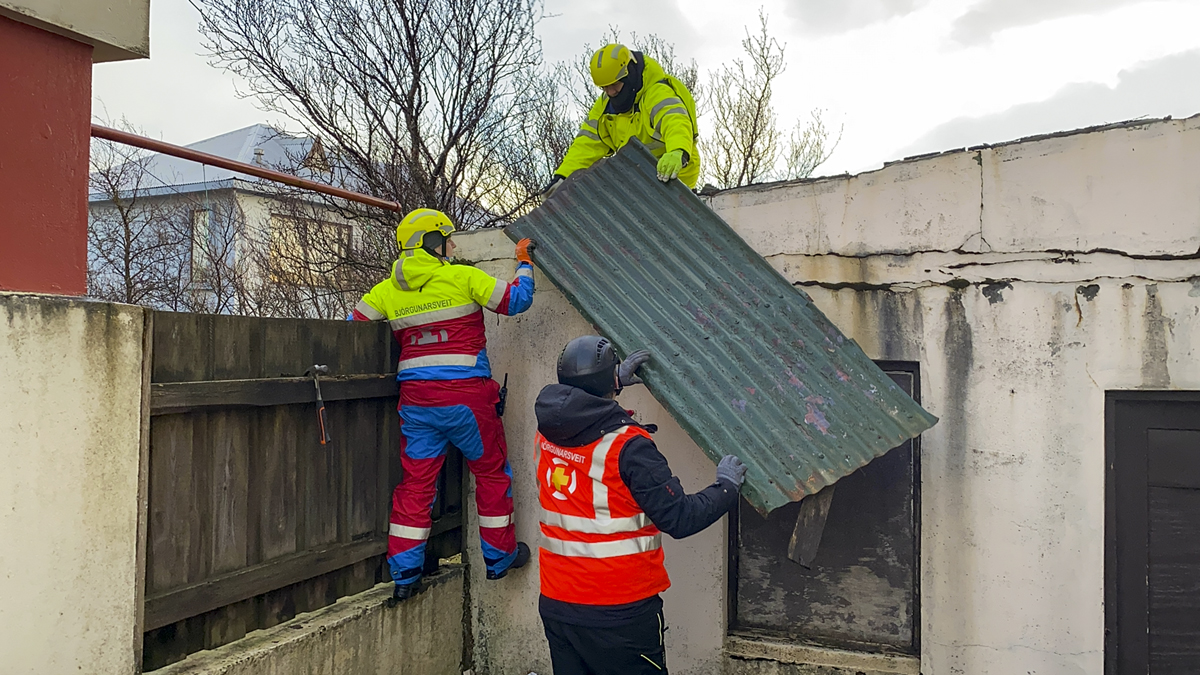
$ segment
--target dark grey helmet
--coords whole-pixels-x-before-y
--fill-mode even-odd
[[[619,391],[616,374],[620,361],[610,341],[605,338],[597,336],[582,336],[572,340],[565,346],[558,360],[557,371],[559,383],[579,388],[595,396],[604,397],[611,393]]]

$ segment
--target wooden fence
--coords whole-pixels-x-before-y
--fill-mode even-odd
[[[231,642],[256,629],[272,626],[389,579],[384,558],[391,490],[399,479],[396,349],[386,325],[312,320],[289,320],[155,312],[153,334],[143,669],[151,670],[183,658],[186,654]],[[462,463],[459,454],[451,452],[441,479],[428,558],[432,563],[461,551]],[[320,444],[313,381],[303,374],[313,364],[329,365],[330,374],[321,381],[332,442]]]

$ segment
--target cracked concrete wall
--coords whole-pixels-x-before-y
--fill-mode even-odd
[[[141,578],[138,572],[139,505],[142,495],[141,428],[145,311],[138,307],[58,297],[2,293],[0,299],[0,431],[0,609],[0,671],[10,675],[77,673],[134,673],[140,663]]]
[[[862,176],[744,189],[714,196],[710,204],[873,358],[920,362],[923,404],[942,421],[922,438],[922,672],[931,675],[1031,672],[1079,675],[1103,671],[1104,391],[1123,389],[1200,389],[1200,175],[1191,169],[1200,157],[1200,117],[1071,134],[899,163]]]
[[[712,197],[711,206],[873,358],[920,362],[923,404],[942,421],[922,438],[921,672],[931,675],[1034,672],[1073,675],[1103,671],[1104,391],[1115,389],[1200,389],[1200,172],[1199,117],[1059,136],[899,163],[865,175],[739,189]],[[563,342],[591,328],[541,276],[533,310],[515,319],[488,319],[490,352],[497,377],[510,373],[510,407],[505,419],[514,473],[519,537],[533,544],[538,536],[532,447],[534,395],[554,377],[553,363]],[[720,524],[689,540],[667,542],[667,564],[675,585],[666,595],[668,657],[674,673],[720,673],[726,602],[726,529]],[[472,622],[478,673],[550,672],[537,609],[536,567],[499,582],[484,582],[473,541]],[[634,389],[621,400],[663,429],[657,436],[674,469],[692,491],[711,481],[712,465],[648,394]],[[499,277],[513,273],[512,244],[497,231],[456,237],[465,255]],[[746,661],[767,674],[769,662]]]

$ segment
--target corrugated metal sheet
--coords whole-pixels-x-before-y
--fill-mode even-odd
[[[932,426],[937,420],[906,395],[817,309],[806,294],[789,283],[679,181],[664,184],[656,179],[656,160],[635,140],[614,156],[575,176],[541,207],[506,228],[510,238],[532,237],[536,242],[535,263],[603,334],[613,340],[623,355],[642,347],[652,350],[654,358],[644,369],[644,379],[654,395],[714,462],[727,453],[739,456],[749,467],[743,495],[762,513],[816,492]]]

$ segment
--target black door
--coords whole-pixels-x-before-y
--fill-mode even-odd
[[[1106,637],[1106,672],[1110,675],[1163,675],[1200,673],[1200,392],[1109,392],[1107,406]]]

